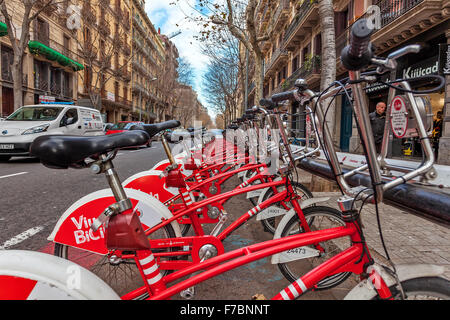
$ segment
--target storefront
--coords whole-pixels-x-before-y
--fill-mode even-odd
[[[397,60],[398,64],[397,73],[397,79],[409,79],[431,75],[443,75],[446,59],[447,40],[445,36],[445,24],[436,27],[412,39],[398,47],[382,55],[385,56],[394,51],[408,44],[414,44],[419,43],[424,47],[418,54],[409,54]],[[419,142],[417,138],[410,138],[400,139],[392,136],[390,140],[389,152],[388,156],[393,157],[422,158],[422,150]],[[389,88],[385,85],[379,83],[366,88],[366,92],[369,98],[369,112],[375,111],[377,103],[383,102],[387,103]],[[438,112],[443,112],[445,96],[445,86],[439,91],[434,93],[428,94],[430,101],[434,120],[437,119]],[[410,83],[415,90],[421,90],[430,89],[437,86],[430,78],[422,81],[415,81]],[[382,81],[388,81],[389,75],[382,76]],[[438,146],[438,137],[435,140]],[[400,91],[395,94],[402,94]]]

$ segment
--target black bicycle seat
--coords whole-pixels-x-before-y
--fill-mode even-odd
[[[168,129],[172,129],[180,126],[180,121],[176,120],[170,120],[164,122],[152,124],[141,124],[135,125],[130,128],[132,130],[145,130],[150,137],[151,138],[160,132]]]
[[[82,136],[52,135],[40,136],[34,140],[30,147],[30,154],[39,158],[43,165],[51,168],[62,169],[66,169],[69,167],[79,167],[86,158],[95,158],[101,155],[117,149],[142,146],[146,144],[150,139],[149,135],[144,131],[127,131],[120,133],[110,135],[94,136]]]

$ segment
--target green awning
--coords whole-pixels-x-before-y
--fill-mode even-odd
[[[1,22],[0,23],[0,37],[2,37],[8,34],[7,25],[5,23]]]
[[[53,49],[48,47],[45,45],[37,41],[31,41],[27,44],[32,54],[39,54],[45,56],[49,60],[53,61],[57,61],[60,65],[65,66],[69,66],[75,71],[83,70],[85,66],[67,57]]]

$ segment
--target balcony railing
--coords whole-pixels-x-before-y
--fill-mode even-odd
[[[381,18],[381,28],[382,28],[401,16],[414,7],[425,0],[381,0],[374,4],[380,8]]]
[[[294,86],[295,81],[298,79],[304,79],[308,80],[311,75],[316,75],[320,74],[321,70],[321,60],[320,56],[313,56],[304,62],[303,62],[302,66],[291,74],[280,86],[273,90],[272,94],[278,93],[289,89]]]
[[[290,6],[290,1],[288,0],[281,0],[276,11],[275,12],[272,18],[270,25],[271,25],[270,29],[269,34],[274,30],[278,30],[282,22],[286,21],[289,11]]]
[[[267,64],[265,72],[266,76],[269,72],[271,72],[274,66],[276,66],[279,61],[283,59],[287,59],[288,57],[288,52],[287,50],[282,48],[282,44],[280,47],[275,50],[269,63]]]
[[[380,0],[374,4],[380,8],[381,19],[381,23],[380,27],[383,28],[397,19],[419,4],[425,1],[423,0]],[[343,33],[336,38],[336,51],[337,57],[339,57],[343,48],[348,44],[349,34],[352,27],[355,22],[359,20],[367,17],[367,13],[364,13],[363,15],[353,22],[345,29]]]
[[[294,18],[289,26],[286,31],[284,38],[285,43],[288,43],[292,35],[296,33],[296,32],[303,23],[307,15],[312,7],[317,4],[317,0],[309,1],[311,0],[305,0],[300,7],[297,14]]]

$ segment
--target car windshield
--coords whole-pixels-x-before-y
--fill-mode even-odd
[[[58,107],[22,107],[16,111],[4,120],[7,121],[51,121],[56,119],[62,110],[64,108]]]
[[[123,123],[118,123],[113,125],[110,129],[111,130],[128,130],[131,126],[137,124],[135,123],[121,122]]]

